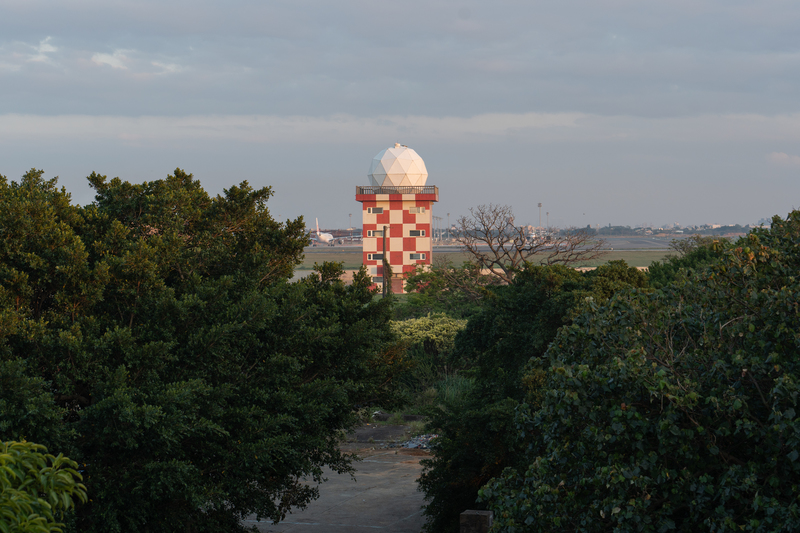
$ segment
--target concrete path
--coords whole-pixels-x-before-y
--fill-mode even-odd
[[[260,532],[291,533],[370,533],[419,533],[425,521],[422,515],[423,494],[417,490],[416,481],[422,470],[419,460],[429,455],[426,451],[405,449],[380,449],[376,439],[376,444],[353,443],[345,445],[346,449],[357,453],[364,460],[354,463],[356,470],[355,481],[349,476],[326,472],[327,481],[320,486],[320,498],[311,503],[306,509],[287,516],[284,522],[275,525],[270,522],[256,522],[254,516],[243,522],[247,526],[255,525]]]

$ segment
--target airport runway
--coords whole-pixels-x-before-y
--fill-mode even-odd
[[[609,249],[620,250],[644,250],[667,251],[672,238],[645,237],[613,237],[604,239],[608,244]],[[362,247],[360,243],[331,246],[316,246],[306,247],[304,252],[308,254],[321,253],[329,253],[333,251],[341,253],[361,253]],[[444,252],[458,252],[461,246],[457,245],[442,245],[434,244],[433,251]]]

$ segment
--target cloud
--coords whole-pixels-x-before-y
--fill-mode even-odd
[[[366,0],[279,2],[249,2],[241,9],[228,9],[209,0],[164,2],[102,2],[54,3],[41,0],[13,1],[14,16],[0,20],[0,47],[20,42],[38,43],[29,57],[39,62],[56,54],[65,71],[57,84],[35,85],[36,68],[23,73],[23,82],[4,89],[0,111],[42,113],[42,102],[49,102],[48,113],[158,114],[241,113],[312,115],[343,113],[365,116],[404,114],[473,116],[481,113],[576,112],[602,115],[677,116],[705,113],[771,113],[800,111],[795,89],[798,84],[800,3],[776,0],[744,5],[717,0],[702,2],[641,3],[628,0],[557,2],[525,2],[502,0],[491,6],[472,0],[454,3],[411,0],[403,10],[415,13],[414,23],[388,33],[386,24],[401,24],[396,4]],[[0,50],[2,71],[25,70],[25,60],[9,58]],[[108,68],[83,69],[88,58],[95,64],[124,71],[126,76],[108,76]],[[106,20],[120,20],[120,26],[107,26]],[[193,93],[174,90],[179,84]],[[54,38],[39,42],[45,34]]]
[[[0,60],[0,72],[4,71],[11,72],[16,72],[21,69],[20,65],[11,62],[7,62]]]
[[[49,36],[39,42],[38,46],[33,47],[36,53],[32,55],[28,58],[28,61],[35,62],[47,62],[51,61],[51,58],[45,54],[52,53],[58,51],[58,48],[50,44],[52,37]]]
[[[51,44],[52,38],[53,37],[49,36],[39,41],[35,46],[21,41],[15,41],[6,43],[0,46],[0,71],[15,72],[19,72],[28,63],[41,63],[53,65],[54,61],[50,54],[57,52],[59,48]]]
[[[775,164],[783,166],[796,167],[800,167],[800,156],[792,155],[787,154],[782,152],[773,152],[767,155],[768,161]]]
[[[132,49],[117,49],[112,53],[96,53],[91,57],[91,61],[95,64],[101,66],[106,65],[116,69],[129,71],[141,79],[149,79],[152,75],[171,74],[179,73],[185,70],[183,66],[177,63],[158,60],[152,60],[152,54],[148,54]]]
[[[583,115],[574,113],[554,114],[483,114],[472,117],[384,116],[365,118],[342,114],[318,117],[307,116],[247,115],[204,115],[177,117],[159,116],[128,117],[118,116],[63,115],[59,116],[25,115],[14,114],[0,115],[0,139],[14,139],[50,137],[89,140],[114,138],[125,140],[136,139],[141,142],[157,142],[191,140],[206,140],[235,141],[249,143],[300,143],[321,142],[332,144],[369,141],[376,138],[391,139],[434,139],[461,142],[479,142],[511,138],[538,130],[549,132],[576,127]]]
[[[173,63],[165,63],[158,61],[152,61],[150,64],[160,69],[162,74],[167,73],[177,73],[183,70],[183,66]]]
[[[92,56],[91,61],[98,65],[108,65],[116,69],[127,69],[126,62],[128,62],[128,58],[126,54],[127,50],[115,50],[113,54],[96,53]]]
[[[397,5],[366,0],[347,0],[333,4],[312,0],[297,2],[249,2],[241,9],[228,9],[209,0],[165,2],[84,2],[60,4],[38,0],[14,1],[14,16],[0,21],[0,46],[15,52],[14,42],[38,43],[29,57],[37,62],[56,55],[64,70],[58,83],[36,84],[40,71],[0,52],[1,71],[22,71],[19,83],[5,87],[0,112],[130,115],[258,114],[375,116],[382,115],[473,116],[485,113],[574,112],[611,116],[628,115],[655,117],[718,114],[800,112],[795,90],[800,80],[800,39],[795,29],[800,21],[800,3],[771,0],[747,6],[716,0],[705,2],[642,3],[629,0],[557,2],[525,2],[502,0],[491,6],[472,0],[454,3],[411,0],[403,9],[417,15],[402,31],[386,32],[387,23],[399,24]],[[120,26],[108,27],[106,20],[120,20]],[[104,68],[85,69],[87,60]],[[45,34],[54,38],[39,42]]]
[[[0,115],[0,141],[49,138],[76,141],[90,141],[100,139],[136,140],[141,143],[165,143],[197,140],[232,141],[250,144],[321,143],[332,145],[371,142],[378,138],[409,143],[442,142],[471,144],[504,142],[546,144],[579,142],[596,144],[649,142],[706,143],[800,142],[800,114],[775,116],[761,115],[709,115],[675,118],[647,118],[622,115],[606,116],[578,113],[486,113],[469,117],[413,115],[382,115],[367,118],[344,114],[322,116],[238,115],[142,116],[141,117],[76,115],[51,116],[12,114]],[[768,156],[771,161],[782,164],[794,164],[800,157],[775,152]]]

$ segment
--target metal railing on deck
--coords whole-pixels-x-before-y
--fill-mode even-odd
[[[438,194],[438,187],[434,186],[361,186],[356,186],[356,194],[418,194]]]

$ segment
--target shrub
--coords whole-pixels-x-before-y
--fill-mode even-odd
[[[454,345],[456,335],[466,326],[467,320],[453,318],[444,314],[430,314],[423,317],[392,321],[391,326],[393,331],[401,342],[405,343],[413,350],[424,354],[432,358],[437,362],[451,351]]]

